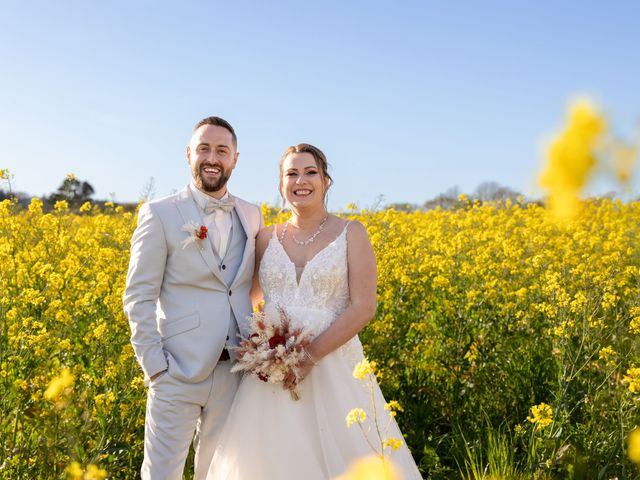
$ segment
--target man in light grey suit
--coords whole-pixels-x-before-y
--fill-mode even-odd
[[[236,343],[238,327],[251,312],[250,292],[255,260],[255,238],[262,225],[262,216],[259,208],[229,194],[226,185],[238,159],[236,134],[230,124],[219,117],[207,117],[196,125],[186,153],[193,179],[186,189],[174,195],[140,206],[137,226],[131,241],[131,255],[123,303],[131,328],[131,342],[149,388],[145,424],[144,459],[141,472],[143,479],[181,479],[185,461],[192,439],[195,447],[195,480],[205,478],[217,441],[217,437],[233,401],[239,380],[236,374],[231,373],[228,347]]]

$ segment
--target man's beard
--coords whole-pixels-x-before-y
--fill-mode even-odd
[[[197,170],[196,170],[194,179],[197,188],[205,192],[216,192],[222,189],[226,184],[230,177],[230,176],[222,166],[218,164],[217,167],[220,168],[220,175],[216,181],[210,182],[205,180],[202,174],[202,170],[206,167],[210,167],[212,165],[203,165]]]

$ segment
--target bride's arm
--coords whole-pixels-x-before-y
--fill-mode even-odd
[[[374,317],[376,310],[376,293],[377,285],[376,262],[374,253],[365,228],[359,221],[352,221],[348,227],[347,240],[348,281],[350,297],[350,303],[344,311],[323,333],[316,337],[307,350],[315,362],[319,360],[344,344],[360,331]]]
[[[254,309],[263,301],[263,293],[260,286],[259,279],[259,271],[260,265],[264,252],[267,248],[270,237],[275,226],[272,226],[261,229],[256,238],[256,246],[255,265],[250,294],[252,305]]]

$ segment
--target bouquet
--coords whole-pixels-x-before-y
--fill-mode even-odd
[[[301,328],[293,328],[290,319],[282,307],[277,307],[276,311],[265,312],[261,311],[255,312],[248,318],[251,332],[247,339],[241,336],[239,346],[233,348],[237,353],[238,360],[232,368],[231,373],[240,371],[255,374],[260,380],[275,384],[282,383],[289,373],[293,372],[297,380],[298,376],[298,367],[308,356],[305,349],[311,342],[312,338],[311,332],[307,329]],[[299,395],[294,385],[290,390],[291,398],[298,401]]]

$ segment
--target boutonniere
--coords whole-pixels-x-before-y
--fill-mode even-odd
[[[207,238],[207,234],[208,230],[206,226],[202,225],[198,225],[192,221],[182,226],[181,230],[186,232],[189,234],[187,238],[182,241],[181,243],[184,248],[193,243],[198,243],[199,248],[203,248],[200,244],[201,241]]]

